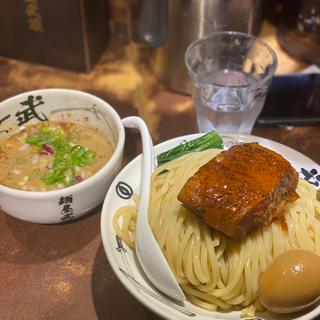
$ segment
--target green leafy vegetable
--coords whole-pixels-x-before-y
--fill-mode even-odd
[[[39,130],[30,135],[26,138],[26,143],[40,147],[45,144],[52,145],[52,144],[55,140],[64,136],[64,130],[59,128],[55,129],[51,129],[47,126],[42,126]]]
[[[157,161],[159,166],[167,162],[177,158],[185,154],[193,152],[201,151],[209,149],[223,149],[223,141],[220,135],[216,131],[212,131],[204,135],[199,138],[189,141],[171,149],[157,156]]]
[[[77,183],[76,176],[76,167],[81,167],[90,165],[92,160],[96,157],[96,153],[80,145],[71,143],[68,139],[63,129],[52,129],[46,126],[43,126],[37,131],[27,137],[26,142],[32,145],[38,146],[41,149],[38,151],[44,151],[48,150],[48,146],[53,149],[53,165],[50,173],[41,177],[41,180],[47,185],[62,183],[67,186]]]

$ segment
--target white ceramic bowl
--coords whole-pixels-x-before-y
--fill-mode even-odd
[[[86,123],[100,130],[106,134],[114,145],[114,152],[110,160],[94,175],[78,184],[62,189],[53,191],[37,192],[17,190],[0,185],[0,208],[7,213],[17,218],[32,222],[49,224],[54,223],[59,223],[82,216],[100,203],[104,198],[109,186],[121,167],[125,137],[123,124],[117,112],[107,103],[99,98],[87,93],[73,90],[61,89],[45,89],[19,94],[0,103],[0,142],[28,124],[40,122],[46,118],[53,120],[67,120],[82,123]],[[64,204],[68,204],[68,215],[65,214]]]
[[[109,262],[116,275],[129,292],[141,303],[164,319],[173,320],[189,320],[193,319],[202,320],[220,320],[224,319],[237,320],[241,320],[240,311],[220,312],[207,311],[196,306],[187,300],[183,303],[179,303],[161,294],[147,279],[140,266],[134,250],[129,247],[117,236],[113,226],[113,218],[118,208],[133,204],[132,195],[140,193],[141,160],[141,156],[138,156],[124,167],[114,180],[107,193],[102,210],[101,217],[101,233],[103,245]],[[227,148],[233,145],[245,142],[257,143],[275,151],[284,156],[295,168],[298,172],[301,179],[305,179],[319,189],[320,188],[315,178],[305,177],[304,172],[320,171],[319,165],[302,154],[282,144],[263,138],[249,135],[223,134],[224,143]],[[254,317],[247,317],[246,320],[311,320],[320,317],[320,302],[316,305],[299,313],[284,315],[278,315],[267,311]],[[191,140],[200,136],[202,134],[194,134],[169,140],[155,146],[155,153],[159,154],[172,148],[185,141]]]

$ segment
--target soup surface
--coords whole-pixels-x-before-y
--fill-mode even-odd
[[[29,126],[3,141],[1,141],[0,148],[0,184],[4,185],[11,188],[32,191],[46,191],[59,189],[79,183],[97,172],[110,158],[115,148],[108,137],[96,129],[90,126],[76,123],[49,121],[44,124],[42,123]]]

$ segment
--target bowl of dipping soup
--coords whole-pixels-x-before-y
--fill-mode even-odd
[[[101,99],[85,92],[63,89],[44,89],[19,94],[0,103],[0,208],[10,215],[23,220],[39,223],[61,223],[80,217],[98,205],[104,198],[108,188],[121,166],[125,137],[123,124],[117,112],[107,103]]]

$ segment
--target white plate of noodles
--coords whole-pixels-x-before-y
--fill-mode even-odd
[[[115,273],[124,286],[145,306],[165,319],[197,319],[201,320],[238,319],[274,320],[279,319],[315,319],[320,313],[320,304],[299,313],[284,315],[279,315],[265,311],[259,302],[256,295],[259,278],[261,274],[277,255],[292,248],[299,248],[313,251],[320,255],[320,202],[315,199],[320,185],[320,167],[316,163],[300,153],[286,146],[260,137],[241,135],[224,135],[225,149],[235,144],[247,142],[256,142],[279,153],[291,163],[300,175],[297,191],[301,197],[293,203],[285,206],[285,217],[288,228],[287,232],[279,223],[272,223],[236,242],[208,227],[197,217],[184,209],[176,199],[176,195],[188,177],[217,153],[213,150],[202,154],[192,153],[165,164],[153,182],[152,199],[150,203],[150,224],[163,251],[187,297],[187,301],[181,305],[164,296],[151,285],[142,272],[134,252],[134,224],[139,191],[141,156],[137,157],[128,164],[114,180],[106,196],[102,210],[101,227],[103,244],[109,261]],[[197,138],[201,134],[195,134],[170,140],[155,146],[156,154],[166,151],[183,142]]]

